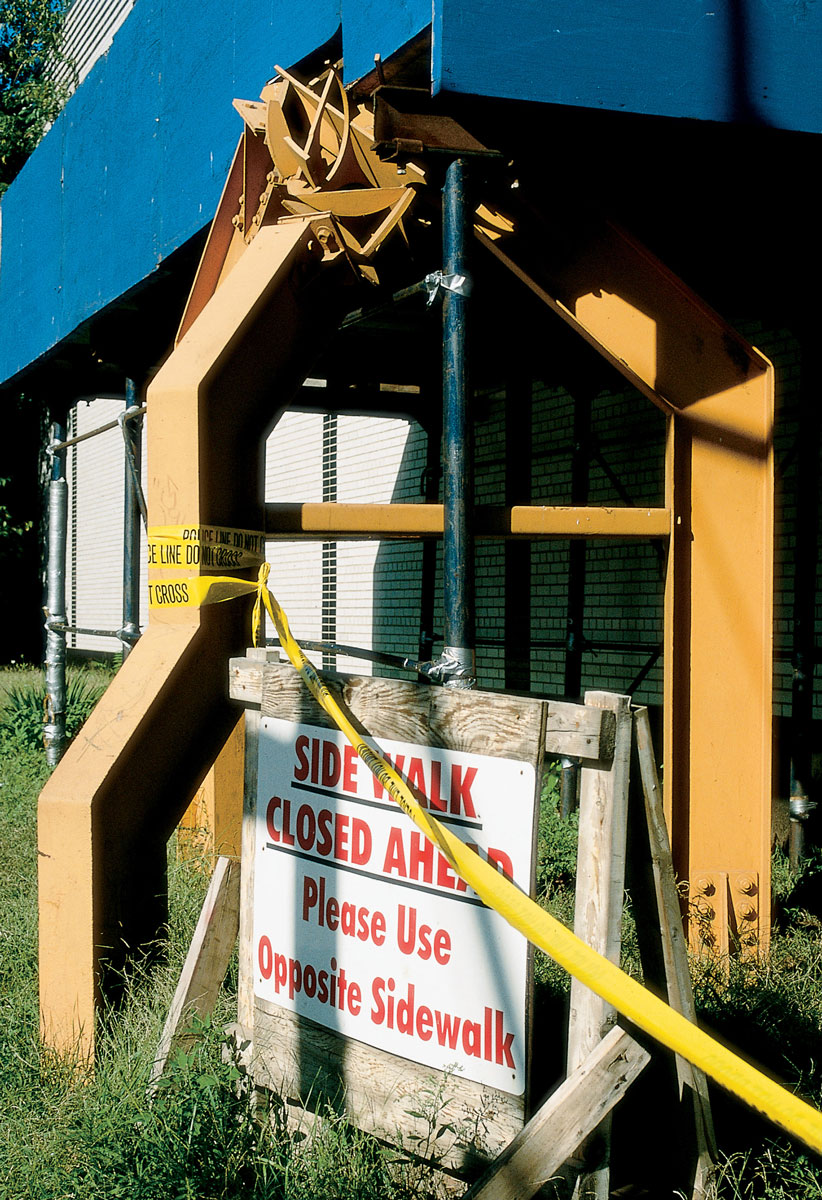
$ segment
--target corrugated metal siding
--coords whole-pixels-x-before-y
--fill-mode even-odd
[[[341,502],[390,502],[395,490],[409,432],[408,421],[372,417],[338,416],[331,426],[321,413],[286,413],[268,439],[266,450],[266,502],[318,502],[333,496]],[[272,565],[270,585],[288,615],[292,630],[298,639],[319,640],[323,638],[370,649],[374,644],[374,571],[380,545],[379,541],[347,542],[332,543],[271,542],[267,547],[267,557]],[[337,656],[336,669],[370,675],[372,666],[363,660]],[[311,658],[321,666],[319,655]]]
[[[321,413],[286,412],[266,442],[265,502],[314,502],[322,500],[322,469],[323,421]],[[268,542],[266,548],[266,558],[272,564],[269,585],[288,615],[292,631],[298,639],[320,640],[322,631],[322,544],[313,542]],[[319,657],[311,656],[319,666]]]
[[[393,497],[409,434],[409,421],[342,415],[339,419],[337,464],[337,500],[350,503],[390,503]],[[374,587],[376,563],[381,543],[377,541],[349,542],[337,543],[337,583],[336,596],[337,640],[345,644],[374,649]],[[337,660],[337,669],[365,674],[373,672],[369,663],[340,656]],[[416,637],[414,643],[404,649],[412,655],[417,652]]]
[[[134,0],[75,0],[66,16],[63,34],[63,46],[68,61],[60,64],[54,71],[55,78],[72,90],[83,81],[99,58],[108,51],[116,33],[125,21],[134,5]]]
[[[69,486],[69,530],[67,552],[67,605],[69,625],[116,631],[122,626],[123,521],[125,465],[123,439],[118,427],[69,448],[67,456],[67,475]],[[101,398],[78,404],[70,413],[71,436],[88,432],[116,418],[123,410],[123,399]],[[116,653],[122,648],[117,638],[70,634],[69,648],[85,651]],[[145,573],[142,569],[140,623],[144,628],[147,618],[147,593]],[[141,537],[140,562],[145,563],[146,551],[144,531]],[[143,463],[143,482],[145,487],[145,467]]]

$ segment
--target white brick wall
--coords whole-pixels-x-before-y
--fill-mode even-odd
[[[416,655],[419,640],[423,547],[414,542],[339,542],[325,550],[326,593],[323,605],[323,542],[268,543],[272,585],[299,639],[323,640],[323,619],[338,643]],[[596,642],[629,642],[648,649],[621,650],[604,645],[584,655],[582,685],[625,690],[662,636],[662,562],[648,543],[593,543],[587,549],[584,633]],[[73,586],[77,603],[69,615],[74,624],[117,629],[121,622],[123,451],[119,429],[69,451],[69,472],[76,471],[74,568],[69,547],[69,595]],[[326,455],[325,483],[341,502],[420,502],[427,438],[420,426],[406,420],[342,415],[326,425],[326,451],[336,450],[336,472],[331,481],[332,456]],[[645,401],[627,390],[601,393],[592,405],[593,430],[601,459],[590,463],[591,504],[663,504],[664,419]],[[746,330],[777,363],[776,649],[782,656],[775,665],[775,714],[787,716],[790,711],[792,612],[794,577],[794,450],[798,388],[792,364],[798,353],[792,337],[779,331]],[[323,414],[318,412],[286,412],[267,441],[265,499],[270,502],[306,502],[323,500]],[[534,385],[530,443],[533,503],[569,503],[573,405],[566,392]],[[568,570],[568,542],[536,543],[531,550],[530,629],[522,629],[522,640],[559,640],[565,634]],[[480,503],[502,503],[505,485],[504,394],[496,392],[483,395],[476,435],[476,496]],[[478,542],[476,556],[478,637],[501,639],[509,600],[505,593],[505,551],[502,543]],[[557,695],[563,687],[564,649],[543,646],[531,649],[531,688]],[[99,400],[75,410],[75,432],[82,432],[118,415],[123,401]],[[504,686],[505,650],[497,645],[477,649],[482,685]],[[662,663],[657,663],[637,692],[638,702],[661,702]],[[442,632],[441,555],[438,550],[433,594],[435,631]],[[117,641],[75,636],[77,648],[116,651]],[[338,656],[337,668],[371,674],[370,663]],[[817,628],[822,627],[822,609],[817,608]]]

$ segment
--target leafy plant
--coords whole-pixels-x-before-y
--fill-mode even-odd
[[[578,831],[578,813],[574,812],[565,820],[560,813],[560,789],[561,767],[559,759],[549,761],[544,771],[539,814],[539,837],[537,867],[537,896],[549,898],[568,888],[573,889],[576,874]]]
[[[78,1195],[101,1195],[113,1200],[150,1200],[161,1195],[197,1198],[240,1197],[249,1194],[254,1183],[253,1158],[272,1139],[267,1127],[254,1121],[244,1092],[236,1087],[241,1074],[234,1063],[221,1058],[222,1034],[211,1021],[195,1021],[192,1026],[197,1039],[191,1050],[178,1049],[159,1083],[150,1108],[140,1094],[125,1097],[129,1103],[116,1121],[112,1121],[110,1108],[99,1104],[85,1111],[74,1136],[75,1164],[70,1173],[70,1188]],[[109,1100],[115,1105],[124,1098],[111,1095]],[[276,1154],[276,1144],[269,1149]]]
[[[7,751],[15,749],[37,749],[43,747],[43,728],[46,698],[45,683],[41,680],[13,683],[7,689],[0,710],[0,746]],[[66,686],[66,738],[70,741],[85,722],[104,691],[106,684],[80,670],[68,672]]]
[[[784,1143],[770,1142],[759,1152],[748,1150],[724,1156],[716,1176],[716,1184],[719,1200],[822,1200],[822,1170],[804,1154],[798,1154]]]
[[[67,93],[65,87],[54,78],[54,66],[62,57],[61,36],[67,0],[0,0],[0,196],[4,192],[58,113]]]

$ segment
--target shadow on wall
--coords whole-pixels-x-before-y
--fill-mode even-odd
[[[475,548],[478,677],[481,687],[563,696],[568,675],[566,639],[570,589],[578,572],[581,546],[586,558],[577,628],[584,642],[576,693],[592,687],[625,692],[640,675],[661,643],[664,560],[659,548],[645,542],[478,541]],[[474,402],[476,422],[475,474],[477,503],[569,504],[573,501],[574,403],[568,392],[528,381],[528,405],[521,387],[477,395]],[[587,502],[595,506],[663,504],[665,418],[632,390],[596,395],[591,408]],[[372,636],[375,649],[430,659],[442,652],[442,542],[381,542],[374,566]],[[439,501],[439,436],[413,424],[392,495],[393,502]],[[635,689],[639,703],[661,703],[661,661],[656,657]],[[525,469],[523,447],[528,447],[529,469]]]

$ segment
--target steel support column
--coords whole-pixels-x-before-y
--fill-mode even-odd
[[[448,165],[443,193],[443,249],[445,281],[443,307],[443,461],[444,531],[443,554],[444,592],[444,659],[453,661],[457,672],[445,677],[446,686],[469,688],[476,686],[474,594],[474,553],[472,523],[473,498],[473,448],[472,425],[468,410],[469,396],[466,344],[466,297],[456,279],[467,277],[465,248],[467,225],[466,187],[466,166],[462,159],[456,159]]]
[[[140,524],[141,516],[134,474],[139,478],[141,463],[142,433],[142,416],[136,416],[123,422],[124,450],[124,539],[123,572],[122,636],[123,658],[127,657],[140,634],[139,623],[140,577]],[[137,406],[136,389],[133,380],[126,380],[126,409]]]
[[[569,544],[564,693],[566,697],[576,699],[582,695],[582,668],[584,640],[585,586],[586,581],[587,545],[583,539]],[[591,421],[592,411],[591,396],[575,393],[574,398],[573,446],[571,468],[571,505],[586,505],[589,498]]]
[[[668,416],[667,503],[672,520],[665,607],[665,793],[678,875],[692,884],[692,898],[704,906],[717,946],[732,932],[747,946],[766,941],[770,920],[770,826],[772,790],[773,435],[774,393],[772,365],[644,248],[616,225],[570,213],[554,214],[552,232],[562,227],[564,253],[559,255],[539,218],[525,217],[509,236],[494,240],[477,228],[478,241]]]
[[[504,668],[505,688],[526,692],[531,689],[531,664],[532,546],[530,541],[509,541],[504,546],[505,591]],[[532,384],[530,379],[519,373],[509,377],[506,383],[505,403],[505,506],[531,505],[532,496]]]
[[[67,624],[65,583],[68,498],[68,486],[66,478],[66,452],[64,447],[52,450],[51,478],[49,483],[47,591],[46,654],[45,662],[46,716],[43,732],[47,763],[55,768],[63,753],[66,736],[66,634],[63,627]],[[59,443],[65,439],[65,428],[56,422],[52,425],[52,442]]]

